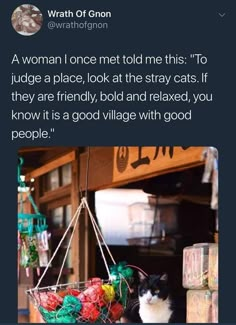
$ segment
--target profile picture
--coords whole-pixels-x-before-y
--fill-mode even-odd
[[[42,27],[43,17],[41,12],[36,6],[29,4],[23,4],[16,8],[13,13],[11,19],[12,25],[16,32],[20,34],[25,36],[29,36],[33,35],[38,32],[41,28]]]

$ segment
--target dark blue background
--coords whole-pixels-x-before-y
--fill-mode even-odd
[[[44,25],[41,31],[30,37],[23,37],[13,30],[10,20],[12,12],[17,6],[26,2],[2,0],[0,5],[1,55],[1,116],[0,121],[1,143],[1,205],[2,215],[0,243],[1,247],[1,264],[0,273],[2,297],[0,311],[0,322],[17,322],[17,305],[16,222],[16,178],[17,150],[19,146],[56,145],[83,146],[90,145],[210,145],[219,148],[220,160],[220,318],[222,323],[236,321],[234,299],[236,287],[235,279],[236,271],[234,246],[236,229],[234,199],[235,185],[235,157],[234,148],[235,130],[234,115],[235,103],[234,99],[235,85],[235,12],[234,1],[172,1],[168,0],[158,1],[151,0],[145,1],[132,0],[128,1],[65,1],[59,0],[41,1],[37,0],[30,2],[40,8],[44,16]],[[126,70],[124,66],[92,67],[66,66],[18,66],[9,64],[14,53],[20,55],[62,55],[66,53],[73,55],[118,55],[127,54],[162,55],[168,53],[183,55],[190,53],[202,53],[208,56],[209,62],[206,67],[200,66],[200,70],[209,72],[209,91],[214,93],[214,102],[193,107],[193,118],[191,122],[171,123],[145,122],[137,121],[127,124],[119,122],[95,122],[71,124],[60,121],[55,124],[50,121],[26,123],[12,122],[10,116],[11,109],[24,110],[33,109],[29,104],[12,104],[10,98],[10,75],[13,71],[24,72],[28,69],[32,72],[55,72],[64,71],[78,74],[86,71],[97,72],[107,70],[115,73]],[[45,22],[56,19],[48,18],[46,13],[48,9],[74,10],[79,9],[112,10],[112,17],[109,21],[110,29],[89,31],[79,30],[48,30]],[[11,142],[11,129],[37,128],[41,127],[46,128],[55,127],[55,133],[49,142],[48,140]],[[43,109],[67,110],[89,110],[99,108],[88,104],[47,104],[34,103],[33,110],[39,111]],[[153,67],[131,66],[127,70],[138,72],[169,72],[174,69],[184,72],[193,72],[197,67],[172,67],[168,69],[157,66]],[[122,103],[121,105],[103,105],[103,108],[116,108],[122,110],[130,110],[159,109],[159,106],[140,103],[130,105]],[[73,92],[79,88],[66,86],[61,89]],[[225,18],[220,18],[219,12],[226,12]],[[180,105],[173,105],[171,109],[180,109]],[[135,86],[129,86],[130,92],[135,90]],[[115,88],[104,87],[104,92]],[[184,104],[181,109],[189,109]],[[37,91],[46,91],[38,87]]]

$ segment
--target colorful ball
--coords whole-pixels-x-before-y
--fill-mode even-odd
[[[104,292],[104,298],[106,302],[112,302],[115,298],[115,291],[113,286],[109,284],[104,284],[103,286],[102,284],[102,288]]]
[[[55,318],[55,319],[54,323],[58,323],[62,324],[67,323],[76,323],[77,321],[76,317],[70,315],[66,315],[68,316],[60,317]]]
[[[84,304],[83,302],[82,308],[80,312],[81,316],[82,316],[83,320],[93,322],[95,322],[98,318],[100,314],[99,310],[95,307],[95,305],[89,302],[85,302]]]
[[[39,292],[37,296],[36,295],[36,299],[40,306],[47,310],[47,311],[51,311],[55,310],[58,306],[62,304],[63,300],[61,297],[54,293],[50,292],[44,293],[46,292]]]
[[[99,306],[103,306],[105,304],[104,297],[104,292],[101,286],[99,285],[95,285],[88,287],[83,293],[84,297],[85,295],[85,300],[88,302],[90,302],[98,304]],[[82,300],[80,301],[83,301],[83,297]],[[80,297],[81,296],[77,297],[80,298]]]
[[[62,290],[57,292],[58,296],[61,296],[59,297],[63,298],[67,295],[71,293],[68,292],[70,291],[66,289],[64,290]]]
[[[67,290],[69,295],[71,295],[77,297],[79,296],[80,292],[80,291],[76,289],[68,288]]]
[[[120,319],[121,315],[122,317],[123,311],[123,307],[120,303],[117,302],[113,303],[110,307],[110,317],[112,321],[116,321],[116,320]]]
[[[81,301],[77,298],[71,295],[66,295],[63,301],[63,306],[68,312],[68,314],[73,313],[77,313],[81,310],[82,306]]]
[[[89,287],[95,285],[102,285],[103,282],[101,278],[97,277],[95,277],[90,279],[85,283],[85,287]]]

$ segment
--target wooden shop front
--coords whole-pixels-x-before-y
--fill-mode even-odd
[[[78,206],[82,197],[87,194],[91,210],[95,213],[95,193],[100,190],[115,189],[142,189],[152,197],[168,196],[177,197],[187,203],[180,207],[179,212],[180,216],[179,220],[181,231],[186,241],[194,242],[214,240],[208,237],[213,236],[215,225],[214,216],[209,207],[210,193],[209,187],[202,188],[200,179],[204,168],[204,162],[202,158],[203,147],[40,147],[19,149],[19,154],[25,161],[23,172],[29,185],[34,188],[33,194],[40,211],[46,215],[51,235],[51,253],[55,249]],[[75,232],[74,238],[67,261],[62,273],[62,283],[87,280],[91,276],[104,276],[104,269],[101,265],[95,239],[87,213],[83,212],[79,220],[79,225]],[[180,251],[171,255],[166,255],[132,244],[130,245],[111,245],[111,250],[117,260],[126,260],[130,263],[141,267],[147,272],[157,273],[163,271],[170,271],[172,284],[180,296],[185,294],[181,289],[182,255]],[[54,261],[42,283],[43,286],[54,285],[57,278],[66,246],[66,243]],[[20,298],[25,287],[34,287],[38,281],[35,272],[31,272],[28,279],[24,270],[21,266],[18,291]],[[38,322],[39,320],[35,309],[26,301],[19,309],[24,310],[30,309],[29,322]],[[165,184],[170,184],[169,188]]]

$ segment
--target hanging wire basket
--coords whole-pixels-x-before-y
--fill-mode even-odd
[[[125,262],[116,264],[116,263],[91,212],[87,202],[86,198],[83,198],[80,205],[71,221],[62,238],[37,284],[35,288],[26,291],[26,292],[46,323],[114,323],[120,318],[127,304],[129,292],[129,281],[132,279],[133,271]],[[88,212],[108,275],[108,279],[104,280],[97,278],[92,278],[85,282],[80,282],[63,284],[59,284],[60,279],[74,233],[82,208],[86,208]],[[60,271],[57,281],[55,285],[41,288],[39,286],[56,254],[73,223],[74,223],[73,229]],[[104,247],[105,247],[112,261],[113,265],[109,267],[104,254]]]
[[[74,283],[30,290],[29,289],[28,294],[40,313],[43,319],[47,323],[92,323],[96,322],[107,323],[112,323],[118,320],[121,316],[124,310],[124,306],[118,294],[116,293],[111,281],[98,279],[85,282]]]

